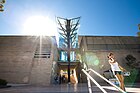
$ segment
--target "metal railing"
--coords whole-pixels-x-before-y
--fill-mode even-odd
[[[111,85],[120,91],[120,92],[125,93],[126,93],[126,92],[111,82],[101,75],[92,69],[88,69],[87,71],[83,69],[82,70],[86,75],[89,79],[91,79],[92,82],[96,84],[99,89],[104,93],[107,93],[96,81],[92,78],[88,72],[91,71],[102,79],[104,80]],[[89,93],[91,93],[90,90]],[[90,84],[90,86],[91,86],[91,85]]]

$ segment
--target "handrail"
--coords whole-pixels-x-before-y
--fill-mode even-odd
[[[101,90],[102,91],[104,92],[102,93],[108,93],[95,81],[83,68],[82,71],[86,74],[88,78],[92,80]]]
[[[92,93],[91,84],[89,77],[87,77],[88,87],[89,93]]]
[[[126,92],[111,82],[101,75],[92,69],[91,68],[87,70],[91,71],[104,80],[117,89],[123,93],[127,93]]]

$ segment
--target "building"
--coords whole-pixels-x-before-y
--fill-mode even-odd
[[[66,53],[62,53],[59,51],[65,51],[65,49],[59,48],[57,47],[57,43],[55,37],[44,36],[40,37],[34,36],[0,36],[0,78],[6,80],[10,83],[17,83],[39,85],[47,85],[52,84],[55,82],[54,77],[55,77],[57,73],[62,76],[65,76],[65,79],[67,79],[67,68],[68,62],[65,60],[66,58],[62,58],[62,54],[65,57]],[[120,65],[127,69],[131,72],[133,76],[128,77],[129,81],[131,77],[132,82],[140,82],[140,81],[136,79],[140,76],[138,73],[140,71],[140,39],[139,37],[127,36],[79,36],[78,38],[79,48],[73,49],[71,50],[75,52],[74,55],[72,52],[73,57],[71,63],[71,82],[74,83],[82,82],[86,82],[86,76],[82,73],[81,69],[84,68],[91,68],[100,73],[102,75],[104,71],[109,69],[110,67],[107,60],[107,55],[109,52],[113,52],[115,54],[116,58]],[[126,59],[127,55],[132,55],[136,60],[135,59],[136,63],[133,68],[129,65],[127,60]],[[96,80],[100,82],[105,82],[101,80],[96,76],[91,74],[95,79]],[[64,82],[63,80],[63,84],[67,82],[67,80]],[[133,73],[135,70],[137,73]]]
[[[140,75],[138,74],[140,70],[140,39],[139,37],[127,36],[79,36],[80,52],[81,56],[81,60],[85,66],[85,67],[89,68],[93,68],[94,70],[98,72],[102,75],[104,71],[110,69],[110,64],[109,66],[107,56],[109,52],[113,52],[115,55],[116,59],[120,65],[126,69],[127,70],[131,72],[131,75],[129,77],[125,77],[127,83],[128,82],[140,82],[138,78],[139,78]],[[133,58],[135,59],[133,64],[132,64],[126,60],[126,56],[127,57],[127,59],[130,54],[132,59]],[[92,76],[98,81],[103,82],[102,80],[95,75]]]
[[[0,57],[0,78],[5,79],[9,82],[12,83],[20,83],[39,84],[44,85],[52,83],[51,82],[51,79],[50,81],[52,75],[53,69],[52,70],[53,62],[58,54],[54,53],[58,50],[57,49],[56,43],[54,37],[45,37],[27,36],[1,36],[0,39],[0,52],[1,50]]]

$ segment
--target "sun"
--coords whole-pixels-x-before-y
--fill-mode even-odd
[[[55,23],[48,17],[42,16],[32,16],[28,18],[27,18],[24,23],[23,26],[23,33],[27,35],[31,35],[42,36],[55,36],[57,32],[57,28]]]

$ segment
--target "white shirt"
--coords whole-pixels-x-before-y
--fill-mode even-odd
[[[110,63],[112,71],[121,71],[121,68],[120,70],[119,66],[117,62],[110,62],[112,60],[109,60],[109,65]]]

